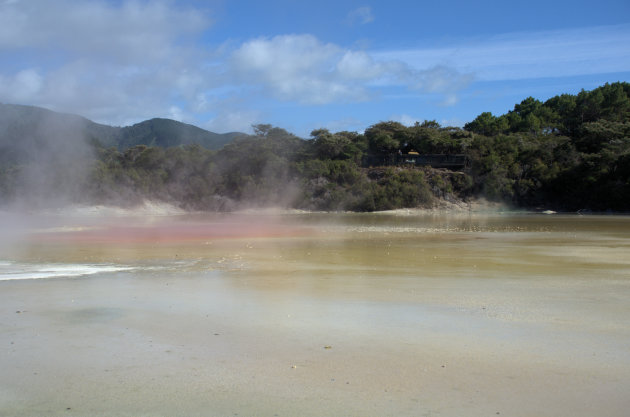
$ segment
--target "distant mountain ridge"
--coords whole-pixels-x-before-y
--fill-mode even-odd
[[[116,127],[97,123],[77,115],[56,112],[40,107],[0,103],[0,161],[10,159],[22,159],[28,153],[38,148],[62,147],[87,141],[105,147],[115,147],[121,150],[138,145],[169,147],[193,144],[198,144],[210,150],[217,150],[238,137],[247,136],[243,133],[235,132],[220,134],[208,131],[192,125],[169,119],[155,118],[125,127]]]
[[[133,125],[121,128],[121,135],[116,146],[120,149],[123,149],[138,145],[170,147],[193,144],[198,144],[208,149],[213,150],[219,149],[236,138],[245,135],[244,133],[234,132],[219,134],[205,130],[193,125],[187,124],[170,119],[160,118],[154,118]]]

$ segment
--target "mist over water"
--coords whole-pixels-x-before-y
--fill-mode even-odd
[[[0,143],[0,163],[9,162],[18,171],[11,185],[12,194],[4,195],[5,201],[0,201],[0,208],[21,212],[31,210],[38,210],[62,207],[82,200],[82,195],[95,159],[94,151],[84,133],[87,120],[77,116],[55,113],[41,109],[32,109],[31,112],[36,112],[38,117],[28,117],[24,120],[14,117],[11,110],[1,112],[4,118],[0,119],[0,139],[13,143]],[[26,129],[22,124],[29,124]],[[28,134],[20,134],[26,130]]]
[[[88,415],[306,415],[404,415],[483,416],[487,415],[622,416],[627,412],[630,363],[627,353],[630,334],[625,324],[630,318],[630,218],[622,216],[546,216],[525,214],[345,213],[252,212],[224,214],[177,214],[100,210],[93,208],[36,216],[16,216],[5,224],[17,224],[12,243],[0,246],[0,343],[6,350],[0,361],[0,409],[14,416],[83,414]]]

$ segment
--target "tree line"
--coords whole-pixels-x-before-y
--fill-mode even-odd
[[[254,135],[238,138],[215,152],[194,144],[167,148],[141,145],[122,150],[94,145],[94,156],[78,197],[83,203],[130,204],[148,199],[172,202],[190,210],[232,210],[244,207],[278,206],[302,209],[369,211],[409,207],[430,207],[439,199],[459,201],[482,196],[488,199],[530,209],[542,208],[559,210],[630,211],[630,83],[613,83],[574,95],[564,94],[542,102],[530,97],[515,105],[513,110],[498,116],[485,112],[463,127],[444,127],[435,121],[426,121],[407,126],[391,121],[380,122],[367,128],[363,133],[322,129],[313,130],[310,140],[304,140],[281,128],[263,124],[254,126]],[[417,166],[370,166],[370,156],[384,156],[409,152],[424,154],[464,154],[468,160],[467,168],[458,171]],[[0,169],[0,194],[9,196],[20,192],[16,175],[25,167],[4,165]]]

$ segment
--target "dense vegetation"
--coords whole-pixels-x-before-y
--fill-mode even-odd
[[[348,210],[367,211],[409,207],[431,207],[438,199],[459,201],[481,196],[520,207],[565,210],[630,211],[630,83],[614,83],[574,95],[563,94],[542,102],[530,97],[515,105],[513,110],[499,116],[483,113],[462,128],[443,127],[434,121],[425,121],[409,127],[391,121],[374,124],[362,134],[354,132],[330,132],[325,129],[313,130],[311,140],[303,140],[280,128],[264,125],[255,125],[255,134],[234,139],[219,150],[210,150],[198,144],[155,146],[144,145],[107,147],[97,138],[90,143],[94,151],[79,183],[73,182],[73,198],[90,203],[133,203],[148,199],[172,202],[193,210],[230,210],[247,206],[277,206],[321,210]],[[368,166],[373,156],[385,157],[409,152],[428,154],[466,154],[469,165],[458,172],[427,167],[390,165]],[[0,158],[0,194],[6,198],[20,194],[20,174],[27,171],[28,163]]]
[[[572,210],[585,209],[630,211],[630,83],[607,84],[590,92],[583,91],[576,95],[566,94],[552,98],[543,103],[530,97],[515,106],[513,111],[498,117],[484,112],[464,128],[476,134],[469,152],[474,163],[471,173],[480,191],[492,198],[506,200],[520,206],[550,205],[559,209]]]

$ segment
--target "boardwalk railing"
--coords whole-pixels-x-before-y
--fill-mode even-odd
[[[465,154],[415,154],[410,154],[369,155],[363,159],[363,166],[401,165],[430,166],[434,168],[445,168],[453,170],[458,170],[466,167],[468,160]]]

